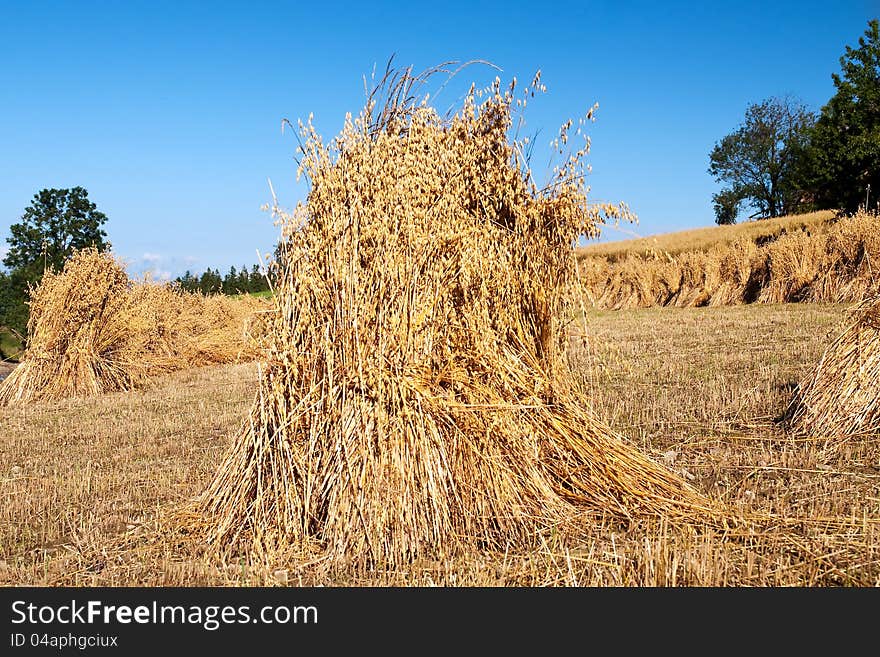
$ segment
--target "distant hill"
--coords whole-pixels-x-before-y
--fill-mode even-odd
[[[688,251],[705,251],[718,244],[728,244],[742,238],[756,239],[795,230],[818,228],[836,216],[836,212],[832,210],[825,210],[806,214],[791,215],[770,219],[756,220],[730,225],[715,226],[660,234],[646,237],[591,244],[577,249],[578,256],[601,256],[613,261],[623,255],[630,254],[645,256],[663,252],[673,255]]]

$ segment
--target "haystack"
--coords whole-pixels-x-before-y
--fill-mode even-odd
[[[880,296],[875,296],[856,305],[850,314],[844,328],[824,352],[818,365],[800,385],[789,405],[790,426],[793,431],[799,434],[830,438],[880,432]]]
[[[399,565],[417,558],[440,558],[482,548],[515,549],[535,546],[541,533],[583,511],[622,517],[659,513],[679,518],[706,510],[706,502],[674,474],[655,464],[600,422],[574,391],[565,353],[566,323],[574,309],[570,292],[575,276],[574,246],[579,234],[595,234],[602,219],[621,210],[588,204],[581,163],[586,147],[571,155],[547,187],[537,189],[520,153],[521,142],[508,140],[516,88],[502,89],[497,79],[479,103],[473,89],[455,115],[444,120],[427,102],[415,100],[419,79],[408,71],[388,73],[355,121],[349,117],[339,137],[327,146],[310,124],[302,126],[301,168],[312,183],[306,200],[283,224],[283,254],[266,359],[251,413],[203,500],[213,543],[225,550],[316,545],[331,559],[362,566]]]
[[[109,253],[89,248],[76,252],[65,264],[61,272],[47,272],[39,285],[31,291],[27,346],[20,363],[0,386],[0,406],[27,400],[49,400],[133,389],[142,385],[151,376],[192,366],[256,358],[256,346],[246,333],[247,322],[264,304],[254,298],[232,302],[184,292],[172,285],[130,280],[123,265]]]

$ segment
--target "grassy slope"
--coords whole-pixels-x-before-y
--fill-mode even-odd
[[[355,580],[344,572],[327,573],[292,556],[280,557],[269,567],[217,563],[167,514],[204,489],[251,404],[257,375],[255,364],[187,370],[157,381],[151,390],[0,411],[0,584],[85,585],[313,584],[586,585],[880,585],[880,443],[874,438],[837,442],[789,439],[771,422],[785,407],[792,385],[816,363],[843,308],[836,305],[789,305],[589,312],[586,343],[574,338],[572,348],[584,391],[602,416],[649,454],[686,476],[697,488],[743,512],[780,514],[757,532],[733,529],[724,536],[710,529],[693,534],[660,524],[587,523],[578,536],[556,536],[535,554],[477,555],[457,562],[421,563],[404,572],[377,572],[369,581]]]
[[[273,297],[273,292],[270,290],[266,290],[258,292],[242,294],[229,295],[233,298],[239,298],[244,296],[248,296],[256,298],[265,298],[267,299]]]
[[[815,228],[836,215],[834,211],[821,211],[813,213],[780,217],[772,219],[751,221],[730,225],[708,227],[638,238],[591,244],[578,250],[579,256],[605,256],[613,259],[627,253],[644,254],[659,252],[666,252],[672,255],[686,251],[703,251],[717,244],[729,243],[742,238],[755,239],[759,237],[802,228]]]

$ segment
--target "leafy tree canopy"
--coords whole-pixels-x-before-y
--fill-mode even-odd
[[[831,75],[837,92],[822,109],[812,133],[805,166],[807,183],[814,189],[817,207],[852,211],[865,204],[874,205],[868,197],[868,184],[874,199],[880,198],[880,19],[869,20],[867,31],[859,39],[857,48],[846,46],[845,53],[840,59],[841,73]]]
[[[791,98],[772,98],[748,106],[744,120],[734,132],[724,137],[711,151],[709,173],[726,186],[713,196],[717,223],[735,223],[743,204],[752,207],[761,217],[773,217],[793,212],[804,202],[803,193],[797,182],[798,158],[808,142],[808,132],[814,122],[814,116],[803,104]]]
[[[77,249],[90,246],[103,250],[111,246],[105,240],[106,234],[101,227],[108,219],[89,199],[87,191],[80,186],[69,189],[44,189],[35,194],[29,206],[25,209],[20,221],[10,227],[11,236],[7,238],[9,249],[3,261],[9,272],[0,272],[0,327],[5,327],[22,336],[26,334],[29,311],[27,304],[28,288],[39,283],[46,269],[60,270],[68,257]]]
[[[107,235],[101,227],[107,220],[107,216],[98,210],[96,204],[89,200],[87,191],[80,186],[69,189],[44,189],[35,194],[30,205],[26,208],[20,222],[10,226],[11,237],[6,238],[10,248],[2,263],[11,270],[41,271],[45,268],[61,269],[64,263],[74,250],[90,246],[103,250],[111,246],[105,240]]]

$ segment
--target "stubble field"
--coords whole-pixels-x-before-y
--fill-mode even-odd
[[[817,362],[846,306],[830,304],[788,304],[701,308],[657,308],[616,311],[588,311],[585,326],[573,324],[570,348],[583,392],[599,415],[646,453],[684,476],[695,488],[724,503],[740,520],[725,530],[673,527],[661,521],[628,523],[586,516],[579,530],[542,537],[542,548],[532,553],[476,553],[465,559],[416,563],[404,570],[377,570],[367,577],[288,552],[259,562],[247,554],[222,561],[200,542],[188,505],[206,487],[252,403],[258,374],[256,363],[195,368],[158,378],[147,390],[0,409],[0,585],[121,585],[136,586],[201,585],[706,586],[880,586],[880,448],[875,437],[794,439],[778,425],[794,386]]]

